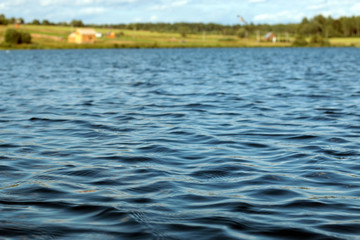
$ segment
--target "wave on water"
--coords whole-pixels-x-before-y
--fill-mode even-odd
[[[179,49],[16,51],[0,55],[0,238],[7,239],[231,239],[358,239],[360,235],[359,140],[360,85],[359,50],[350,48],[334,49],[303,49]]]

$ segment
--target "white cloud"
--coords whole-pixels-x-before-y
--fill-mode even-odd
[[[174,2],[173,1],[172,6],[177,7],[187,5],[189,2],[189,0],[182,0],[178,1]]]
[[[0,10],[6,10],[7,8],[6,3],[0,3]]]
[[[359,12],[360,12],[360,3],[357,3],[355,4],[350,8],[354,11]]]
[[[318,4],[309,6],[308,9],[311,10],[318,10],[326,8],[328,5],[325,3],[321,4]]]
[[[157,10],[161,11],[184,6],[190,3],[190,0],[180,0],[169,3],[166,3],[166,2],[160,5],[156,5],[151,7],[150,10]]]
[[[106,10],[105,8],[101,7],[90,7],[82,9],[80,11],[81,14],[88,14],[86,15],[95,14],[100,14],[105,12]]]
[[[44,7],[45,7],[50,5],[54,2],[50,0],[42,0],[41,2],[40,0],[40,5]]]
[[[298,22],[304,17],[310,18],[318,14],[330,15],[333,17],[359,15],[360,11],[360,0],[308,0],[298,1],[276,0],[228,0],[224,1],[216,0],[0,0],[0,13],[4,13],[7,16],[21,17],[28,21],[35,19],[47,19],[54,22],[69,21],[74,18],[79,19],[86,23],[127,23],[143,21],[151,21],[178,22],[182,21],[197,22],[214,22],[224,24],[235,24],[239,23],[236,15],[242,15],[248,22],[261,23],[281,23]],[[141,16],[141,20],[136,18]]]
[[[320,12],[319,14],[322,14],[324,16],[332,16],[333,18],[337,18],[342,16],[346,16],[349,12],[344,10],[345,9],[338,9],[334,10],[329,10]]]
[[[150,10],[157,11],[157,10],[162,11],[160,10],[165,10],[169,7],[166,5],[157,5],[150,7]]]
[[[252,19],[256,22],[264,22],[275,23],[279,23],[284,20],[291,21],[300,21],[303,15],[302,13],[290,11],[283,11],[281,12],[269,14],[261,14],[257,15]]]
[[[26,1],[24,0],[15,0],[11,1],[7,1],[14,5],[20,5],[26,3]]]
[[[94,3],[94,1],[92,0],[77,0],[75,3],[79,5],[85,5]]]
[[[153,14],[150,18],[150,21],[153,22],[157,21],[159,19],[158,16],[154,15]]]
[[[91,6],[95,5],[99,5],[103,6],[110,5],[125,3],[134,3],[138,1],[139,0],[109,0],[105,1],[101,0],[38,0],[34,2],[38,2],[41,6],[58,5],[70,5],[68,6],[77,5],[87,5]],[[18,5],[20,1],[21,2],[25,2],[25,0],[14,0],[12,1],[17,2],[16,5]],[[36,5],[36,3],[33,4]]]

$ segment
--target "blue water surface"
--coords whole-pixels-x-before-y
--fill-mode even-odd
[[[360,239],[360,48],[293,48],[275,49],[173,49],[0,51],[0,239],[266,239]]]

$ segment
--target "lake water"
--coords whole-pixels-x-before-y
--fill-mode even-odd
[[[327,49],[276,49],[269,49],[175,49],[16,51],[0,51],[0,239],[247,239],[360,239],[360,48]]]

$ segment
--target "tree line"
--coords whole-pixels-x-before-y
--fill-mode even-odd
[[[334,19],[330,16],[326,18],[322,15],[318,15],[311,19],[303,18],[302,23],[298,24],[297,31],[299,34],[308,35],[312,35],[316,34],[325,37],[353,37],[360,36],[360,16],[345,17],[341,17],[337,19]]]
[[[282,24],[254,24],[252,23],[244,25],[237,24],[235,25],[225,25],[214,23],[190,23],[186,22],[172,23],[141,23],[119,24],[85,24],[80,20],[75,19],[69,22],[63,22],[53,23],[46,19],[42,20],[34,19],[33,21],[25,23],[24,19],[20,18],[6,18],[4,14],[0,14],[0,25],[15,24],[52,25],[82,27],[93,27],[112,28],[134,30],[144,30],[158,32],[175,32],[183,35],[188,34],[199,34],[203,33],[225,35],[232,35],[241,37],[245,37],[251,34],[265,34],[266,32],[283,33],[287,33],[293,35],[311,36],[316,35],[326,38],[331,37],[351,37],[360,36],[360,16],[342,17],[335,19],[330,16],[326,17],[322,15],[318,15],[312,18],[303,18],[300,23]]]

